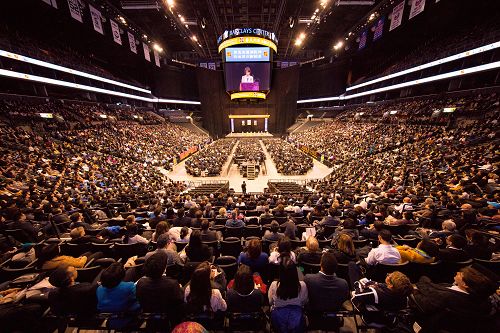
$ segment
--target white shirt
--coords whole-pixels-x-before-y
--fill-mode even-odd
[[[369,265],[375,265],[379,263],[388,264],[396,264],[400,262],[401,258],[400,254],[397,249],[390,245],[380,244],[378,247],[371,250],[368,255],[366,262]]]
[[[253,83],[254,81],[254,80],[253,76],[250,75],[246,76],[248,75],[243,75],[241,81],[241,83]]]

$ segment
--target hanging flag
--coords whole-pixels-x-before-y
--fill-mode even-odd
[[[409,18],[410,19],[424,11],[425,5],[425,0],[413,0],[412,3],[410,11]]]
[[[389,31],[391,31],[400,26],[402,22],[403,13],[404,9],[405,1],[402,1],[402,2],[395,6],[393,9],[391,17],[391,21],[389,29]]]
[[[153,50],[154,57],[155,63],[157,67],[160,67],[160,60],[158,52],[155,50]]]
[[[82,14],[81,16],[81,11],[78,0],[67,0],[71,17],[80,22],[83,23]]]
[[[51,0],[41,0],[44,2],[49,5],[52,5]]]
[[[207,68],[207,63],[200,63],[200,67],[203,68]]]
[[[216,70],[216,64],[214,63],[208,63],[208,69],[212,70]]]
[[[363,49],[366,45],[368,32],[367,30],[364,30],[361,35],[360,37],[358,50],[359,50]]]
[[[58,9],[57,0],[51,0],[51,4],[54,8]]]
[[[150,62],[151,61],[150,54],[150,50],[147,44],[143,43],[142,42],[143,48],[144,56],[146,60]]]
[[[137,50],[136,46],[135,39],[134,35],[129,32],[126,33],[128,33],[128,37],[130,49],[133,53],[137,54]]]
[[[101,12],[95,8],[90,4],[89,3],[89,7],[94,30],[104,35],[103,27],[102,25],[102,21]]]
[[[375,41],[381,37],[383,33],[384,25],[385,21],[385,17],[381,17],[377,22],[377,23],[375,26],[373,41]]]
[[[113,40],[120,45],[122,45],[122,42],[120,34],[120,29],[118,25],[115,21],[111,20],[110,21],[113,36]],[[135,45],[135,42],[134,43]]]

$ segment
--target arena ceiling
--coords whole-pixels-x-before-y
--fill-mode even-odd
[[[279,39],[278,58],[307,60],[329,53],[335,43],[346,36],[354,26],[367,16],[373,9],[390,0],[103,0],[99,2],[113,6],[153,38],[158,41],[171,56],[180,60],[217,59],[217,37],[227,29],[250,27],[263,29],[275,32]],[[299,46],[296,42],[300,35],[305,36]]]

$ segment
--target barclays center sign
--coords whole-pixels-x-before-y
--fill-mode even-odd
[[[275,34],[271,32],[261,29],[257,28],[236,28],[238,29],[227,30],[220,36],[219,36],[217,40],[218,44],[222,43],[223,41],[234,37],[243,36],[257,36],[265,38],[274,41],[275,43],[279,43]]]

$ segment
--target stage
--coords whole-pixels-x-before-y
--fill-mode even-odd
[[[273,135],[267,132],[243,132],[241,133],[231,133],[227,135],[226,134],[226,138],[268,138],[273,137]]]
[[[295,181],[301,185],[305,184],[310,180],[314,180],[321,179],[327,176],[333,169],[329,168],[313,158],[313,168],[307,174],[298,176],[289,176],[278,173],[275,165],[270,155],[262,142],[258,136],[249,136],[257,139],[260,143],[266,157],[265,166],[260,172],[256,179],[250,180],[241,176],[239,171],[237,165],[230,163],[233,157],[239,142],[235,145],[232,151],[222,169],[221,175],[216,177],[194,177],[186,173],[185,165],[186,159],[175,166],[172,171],[168,172],[163,169],[163,171],[172,181],[184,181],[188,183],[192,182],[194,184],[201,181],[218,180],[225,180],[230,182],[229,186],[234,189],[237,193],[241,193],[241,185],[244,180],[247,185],[247,192],[250,193],[254,192],[259,193],[264,191],[269,180],[275,181],[280,180]],[[230,133],[233,134],[245,134],[240,138],[248,138],[250,133]],[[268,133],[267,137],[273,136]]]

